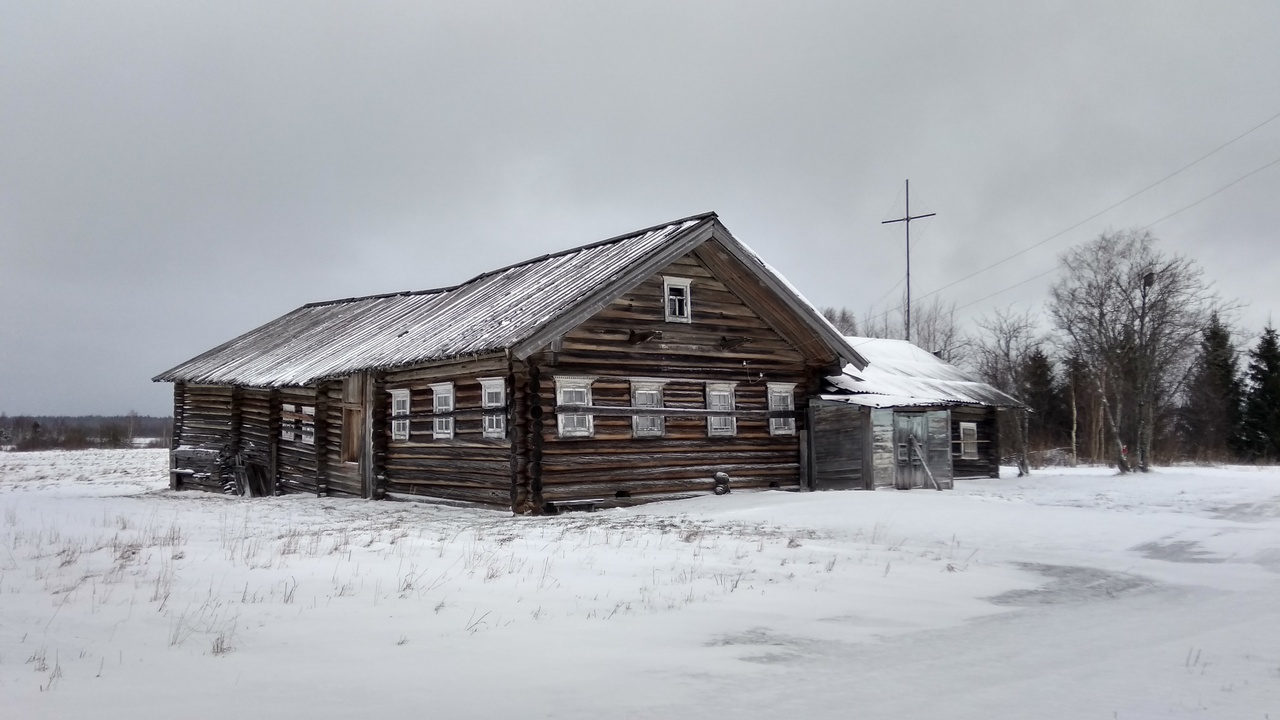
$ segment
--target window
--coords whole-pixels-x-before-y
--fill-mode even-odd
[[[505,387],[506,383],[504,378],[495,377],[493,378],[479,378],[483,390],[482,402],[482,407],[486,409],[497,408],[504,408],[506,403],[505,396]]]
[[[303,444],[315,445],[315,418],[316,410],[315,406],[305,405],[300,407],[303,415],[300,426],[300,439]]]
[[[975,460],[979,459],[977,434],[977,423],[973,422],[959,422],[960,446],[960,458],[966,460]]]
[[[771,412],[784,411],[794,411],[794,383],[768,383],[768,408]],[[770,435],[794,435],[796,431],[795,417],[770,417],[769,422]]]
[[[732,412],[735,406],[734,401],[734,383],[708,383],[706,387],[706,405],[708,410],[715,412]],[[718,416],[714,415],[708,417],[707,428],[708,436],[732,436],[736,434],[736,419],[731,415]]]
[[[632,381],[632,405],[636,408],[646,408],[659,409],[663,407],[662,392],[662,382]],[[660,415],[634,415],[633,420],[633,437],[660,437],[664,435],[664,417]]]
[[[482,389],[482,408],[486,410],[499,410],[503,412],[486,412],[483,416],[483,437],[490,438],[506,438],[506,382],[503,377],[479,378]]]
[[[390,390],[391,400],[391,428],[392,440],[405,441],[410,440],[410,421],[409,417],[411,400],[410,390],[406,389]]]
[[[691,280],[686,278],[672,277],[664,277],[665,319],[669,322],[682,322],[687,323],[691,322],[690,288]]]
[[[304,406],[286,403],[281,405],[281,439],[311,445],[315,445],[315,406]]]
[[[593,378],[581,377],[556,377],[557,406],[568,406],[572,409],[557,411],[558,432],[561,437],[589,437],[593,435],[593,416],[588,413],[572,411],[573,409],[590,407],[592,403],[591,394],[591,385]]]
[[[433,410],[436,415],[433,425],[433,439],[452,439],[454,435],[454,420],[453,413],[455,408],[454,399],[454,387],[452,382],[434,384],[430,386],[433,396]]]

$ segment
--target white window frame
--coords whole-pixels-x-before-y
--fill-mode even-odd
[[[482,408],[486,410],[503,410],[503,412],[485,412],[482,419],[482,435],[486,438],[506,438],[506,379],[501,377],[478,378],[482,387],[481,400]]]
[[[960,445],[960,459],[965,460],[976,460],[980,459],[978,448],[977,423],[973,422],[962,421],[958,423],[959,427]],[[966,430],[971,434],[971,439],[966,439]]]
[[[768,399],[768,408],[771,412],[778,411],[795,411],[795,399],[794,394],[796,383],[767,383]],[[794,417],[783,418],[771,417],[769,421],[770,436],[790,436],[796,434],[796,423]]]
[[[587,406],[592,406],[591,385],[595,378],[589,377],[557,376],[556,380],[557,422],[558,436],[563,437],[592,437],[594,433],[594,417],[591,413],[571,412],[561,412],[558,407],[569,404]],[[566,403],[566,394],[570,392],[585,392],[585,403]]]
[[[454,384],[450,382],[430,384],[433,400],[433,412],[438,415],[448,412],[448,415],[435,417],[433,423],[433,439],[452,439],[454,435],[454,418],[452,414],[456,408],[456,396],[454,390]]]
[[[664,276],[663,300],[665,321],[669,322],[690,323],[692,318],[691,303],[691,279],[671,276]],[[671,288],[681,289],[683,293],[683,314],[672,313],[671,301],[672,297]]]
[[[505,408],[506,404],[506,379],[502,377],[488,377],[486,378],[479,378],[479,382],[482,386],[482,408],[486,409],[501,408]],[[496,394],[497,398],[491,398],[491,394]]]
[[[706,409],[733,412],[736,408],[736,402],[735,393],[736,383],[717,383],[709,382],[706,384],[705,397]],[[737,431],[736,424],[736,416],[710,415],[707,419],[707,436],[735,436]],[[727,395],[728,401],[728,407],[723,409],[713,407],[713,399],[714,395]]]
[[[665,382],[659,381],[642,381],[632,380],[631,385],[631,399],[633,408],[660,409],[664,407],[663,387]],[[632,416],[633,432],[633,437],[663,437],[665,433],[665,416],[661,414],[651,415],[643,415],[637,414]],[[656,393],[656,404],[648,405],[642,405],[640,401],[640,393]]]
[[[407,389],[394,389],[389,391],[391,398],[391,440],[396,441],[406,441],[410,439],[410,420],[408,416],[411,412],[411,391]]]

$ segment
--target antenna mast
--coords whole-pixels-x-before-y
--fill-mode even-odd
[[[907,342],[911,341],[911,293],[910,270],[910,221],[935,216],[936,212],[915,216],[910,215],[909,178],[905,183],[905,212],[904,217],[891,220],[882,221],[882,225],[901,222],[905,224],[906,236],[906,294],[905,317],[905,333]]]

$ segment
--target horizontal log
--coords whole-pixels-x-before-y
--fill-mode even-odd
[[[749,464],[727,462],[721,463],[712,462],[708,464],[682,466],[674,465],[655,467],[640,467],[622,466],[612,470],[592,469],[575,472],[552,472],[544,468],[543,481],[546,485],[569,484],[592,481],[636,482],[650,480],[663,481],[681,479],[704,479],[709,483],[717,472],[725,472],[732,478],[736,476],[751,477],[768,477],[783,476],[793,478],[798,477],[799,467],[798,462]]]
[[[802,414],[793,410],[784,411],[750,410],[717,411],[704,409],[686,408],[640,408],[624,406],[620,407],[595,405],[589,406],[567,405],[558,405],[555,412],[569,414],[588,414],[600,416],[635,416],[694,417],[698,418],[715,417],[729,417],[763,419],[772,418],[799,418]]]
[[[544,499],[550,502],[580,498],[604,498],[608,501],[619,499],[616,494],[621,491],[629,494],[633,499],[639,496],[646,496],[650,499],[657,495],[688,493],[710,492],[715,487],[711,480],[670,480],[665,482],[625,483],[586,483],[544,486],[542,493]],[[794,489],[799,487],[798,482],[783,483],[775,479],[750,477],[752,478],[735,478],[731,485],[731,490],[767,489],[773,487],[780,489]]]

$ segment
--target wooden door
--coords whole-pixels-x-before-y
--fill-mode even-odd
[[[894,414],[895,486],[899,489],[927,488],[926,472],[921,454],[913,448],[913,440],[923,451],[924,457],[928,457],[928,427],[925,413],[908,413],[898,412]]]
[[[863,477],[863,416],[859,407],[844,403],[834,403],[815,401],[810,404],[809,430],[812,461],[813,490],[842,489],[862,489],[865,485]]]

